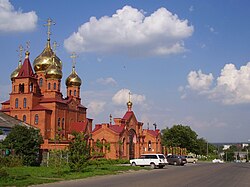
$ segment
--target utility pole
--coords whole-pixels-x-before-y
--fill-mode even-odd
[[[208,140],[207,143],[207,150],[206,148],[207,152],[207,159],[208,157]]]

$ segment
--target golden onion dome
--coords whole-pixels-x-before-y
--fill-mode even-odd
[[[22,66],[22,62],[20,61],[19,60],[18,66],[11,74],[10,79],[11,77],[11,81],[12,80],[17,77]]]
[[[48,79],[61,79],[62,77],[62,73],[61,69],[56,66],[55,63],[55,55],[53,58],[53,63],[49,66],[45,72],[45,77]]]
[[[127,101],[127,106],[128,108],[132,108],[133,103],[130,101],[128,103]]]
[[[81,86],[82,82],[80,78],[77,74],[74,67],[73,68],[71,74],[68,76],[65,82],[65,83],[67,87],[74,86]]]
[[[47,44],[45,48],[41,54],[37,57],[35,59],[33,63],[34,68],[35,72],[44,71],[46,71],[49,66],[53,63],[53,58],[54,58],[55,64],[58,69],[62,70],[62,63],[60,59],[57,56],[53,57],[53,52],[50,45],[50,39],[48,39],[47,42]]]

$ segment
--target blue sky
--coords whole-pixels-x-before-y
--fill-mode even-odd
[[[26,46],[26,42],[30,40],[30,58],[32,62],[43,51],[47,37],[47,28],[43,26],[49,17],[57,24],[51,28],[51,41],[60,44],[56,51],[63,64],[62,91],[65,97],[65,80],[70,73],[72,65],[70,57],[72,52],[76,52],[78,56],[76,60],[76,70],[83,82],[81,89],[82,104],[88,107],[88,117],[93,118],[95,123],[109,122],[110,113],[114,117],[122,117],[126,110],[126,103],[128,99],[128,91],[132,93],[133,110],[138,120],[144,122],[144,129],[149,124],[151,129],[154,122],[161,129],[177,124],[189,125],[197,134],[210,142],[247,142],[250,138],[250,111],[250,53],[250,13],[249,8],[250,2],[246,0],[238,1],[234,0],[188,1],[184,0],[146,1],[139,0],[129,1],[113,1],[109,0],[101,1],[92,0],[80,1],[18,0],[14,1],[0,0],[0,45],[1,55],[0,102],[7,100],[11,89],[10,75],[17,66],[19,58],[17,50],[19,45]]]

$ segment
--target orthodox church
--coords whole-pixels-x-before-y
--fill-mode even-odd
[[[110,116],[110,123],[102,124],[96,124],[94,129],[92,132],[92,137],[89,141],[100,142],[104,145],[101,150],[104,154],[106,158],[115,159],[127,159],[138,158],[141,154],[150,153],[162,153],[162,147],[161,143],[160,130],[155,128],[155,130],[143,129],[143,123],[138,121],[132,109],[132,103],[130,100],[127,104],[127,111],[122,118],[113,118],[114,124],[112,124],[112,116]],[[92,149],[96,148],[92,143]]]
[[[26,50],[24,62],[20,61],[17,68],[12,72],[11,76],[12,88],[9,100],[2,103],[2,112],[3,112],[35,127],[39,128],[44,139],[44,144],[42,145],[42,149],[47,149],[64,148],[68,143],[68,138],[72,131],[82,131],[90,133],[92,129],[92,119],[86,118],[87,108],[81,104],[80,89],[82,82],[75,69],[75,63],[73,63],[71,74],[67,78],[65,82],[67,90],[67,95],[64,99],[61,90],[62,68],[62,62],[51,47],[50,38],[50,27],[52,24],[52,20],[48,18],[48,36],[46,46],[40,55],[36,57],[33,63],[33,68],[32,68],[29,57],[30,52]]]
[[[110,119],[110,123],[97,124],[92,130],[92,119],[87,118],[87,108],[81,104],[81,89],[82,81],[76,72],[75,63],[75,54],[72,55],[73,62],[71,74],[67,77],[65,82],[67,92],[65,98],[61,92],[62,66],[62,62],[56,54],[56,43],[53,44],[53,51],[51,47],[50,36],[51,34],[50,29],[53,24],[52,20],[48,19],[47,23],[48,29],[48,35],[46,45],[41,54],[35,58],[32,68],[29,56],[30,52],[26,50],[24,61],[20,60],[16,69],[12,72],[10,76],[12,87],[9,100],[2,102],[2,108],[0,111],[6,114],[33,126],[40,129],[44,142],[41,149],[45,150],[58,149],[63,149],[67,147],[73,131],[86,133],[92,152],[102,153],[103,157],[112,159],[123,158],[128,159],[138,157],[143,153],[162,153],[161,147],[160,130],[155,128],[155,130],[143,129],[143,123],[137,121],[136,117],[132,109],[132,102],[130,100],[127,104],[128,110],[122,118],[118,118]],[[20,48],[21,53],[24,49]]]

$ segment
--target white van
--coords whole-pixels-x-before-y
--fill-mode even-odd
[[[152,168],[157,168],[155,167],[162,168],[166,165],[167,165],[167,161],[165,156],[162,154],[142,154],[140,158],[136,159],[131,159],[130,162],[131,166],[150,166]]]

